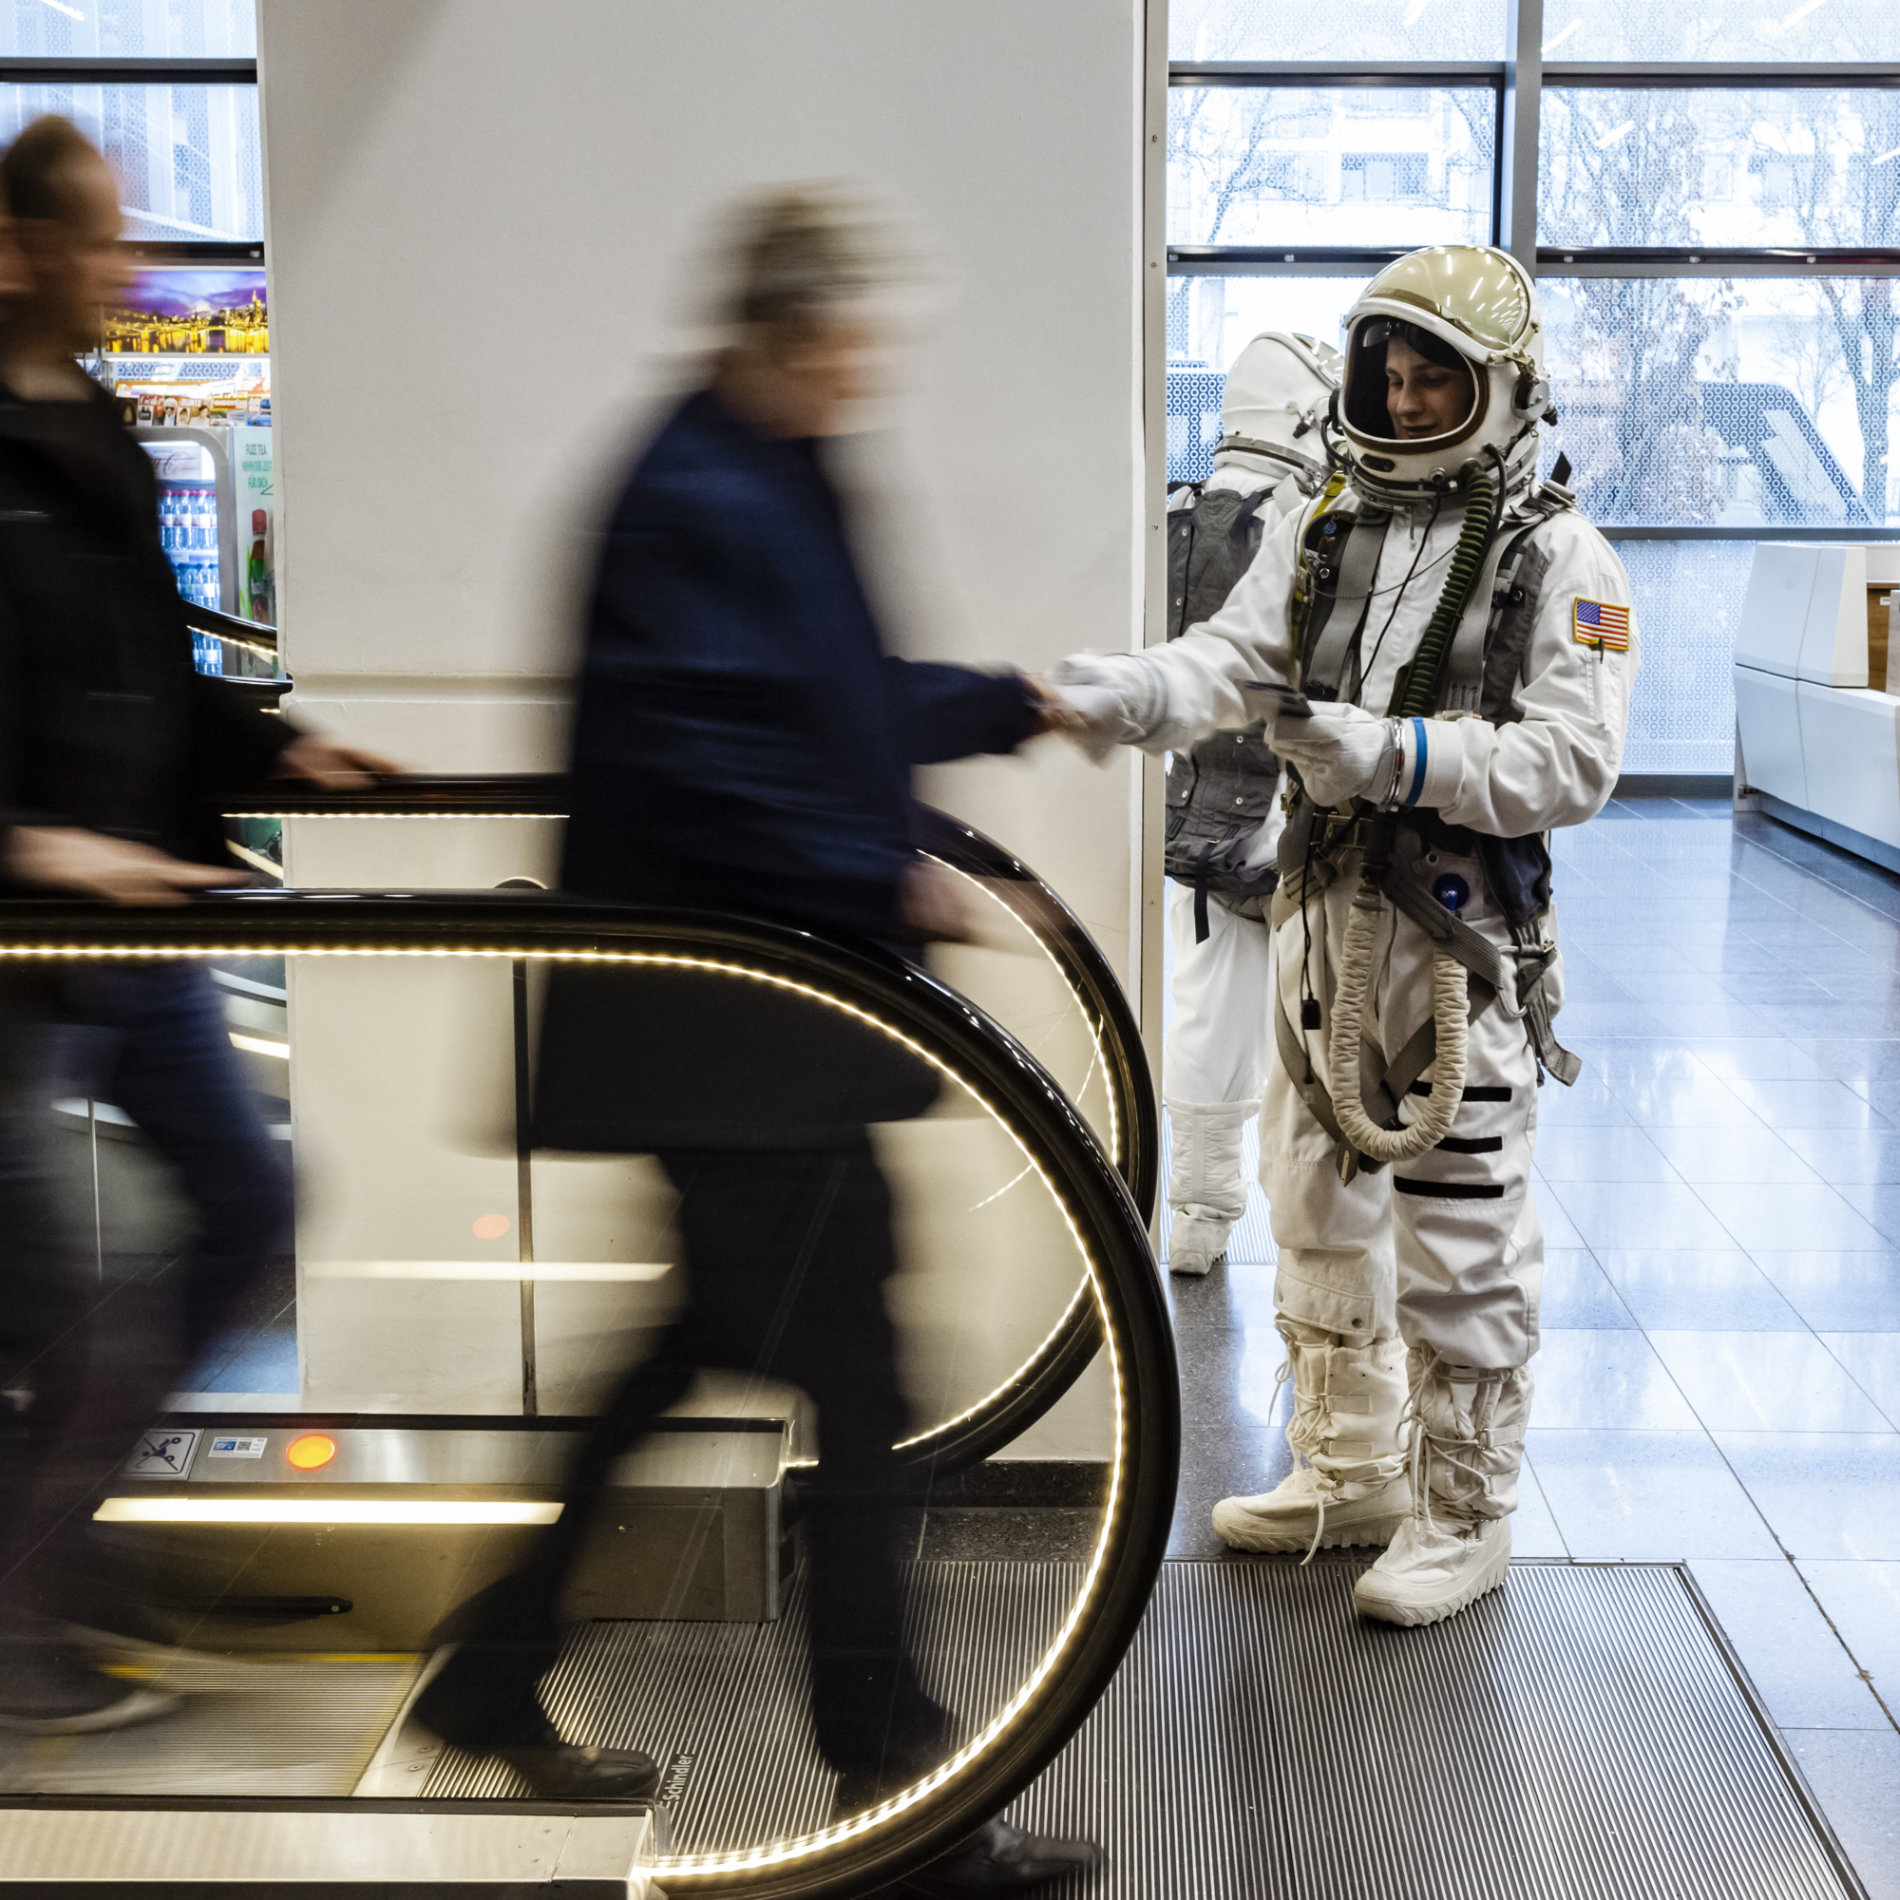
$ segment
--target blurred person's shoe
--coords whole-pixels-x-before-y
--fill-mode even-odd
[[[511,1731],[478,1734],[454,1713],[446,1696],[431,1704],[429,1685],[412,1710],[413,1718],[449,1745],[473,1756],[491,1756],[508,1764],[539,1798],[590,1800],[645,1800],[657,1793],[661,1779],[660,1765],[644,1751],[567,1743],[544,1717]]]
[[[530,1738],[491,1745],[486,1751],[507,1763],[529,1786],[536,1796],[555,1799],[596,1800],[647,1800],[657,1793],[661,1779],[661,1765],[644,1751],[565,1743],[550,1724]]]
[[[1103,1865],[1103,1850],[1093,1842],[1039,1837],[1000,1819],[993,1819],[895,1890],[922,1900],[960,1900],[963,1896],[1017,1894]]]
[[[98,1733],[127,1727],[168,1716],[181,1705],[177,1696],[105,1673],[82,1651],[66,1645],[15,1642],[0,1647],[0,1732],[39,1737]]]

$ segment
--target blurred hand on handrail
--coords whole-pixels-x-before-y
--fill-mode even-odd
[[[378,778],[403,776],[404,768],[380,755],[304,733],[279,755],[274,776],[305,780],[329,790],[371,790]]]
[[[5,833],[4,864],[8,877],[16,882],[94,896],[122,905],[174,905],[184,903],[192,892],[232,883],[231,871],[187,862],[155,849],[76,826],[14,826]]]

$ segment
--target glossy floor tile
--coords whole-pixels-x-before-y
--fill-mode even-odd
[[[1594,1257],[1637,1324],[1648,1329],[1795,1330],[1804,1322],[1760,1267],[1742,1250],[1602,1249]]]
[[[1738,1244],[1729,1230],[1693,1188],[1682,1182],[1552,1182],[1550,1192],[1588,1248],[1728,1249]],[[1843,1217],[1853,1213],[1841,1203]]]
[[[1771,1559],[1782,1555],[1761,1516],[1707,1434],[1697,1429],[1664,1432],[1555,1430],[1533,1425],[1528,1442],[1529,1460],[1571,1557],[1578,1560],[1667,1562],[1703,1559]]]
[[[1777,1724],[1787,1727],[1885,1729],[1891,1726],[1884,1708],[1860,1673],[1862,1665],[1803,1573],[1784,1558],[1752,1560],[1702,1560],[1691,1565],[1692,1574]],[[1875,1566],[1854,1565],[1841,1567],[1864,1571]]]
[[[1817,1336],[1882,1412],[1890,1426],[1900,1427],[1900,1333],[1823,1332]]]
[[[1638,1323],[1592,1253],[1582,1248],[1547,1248],[1540,1306],[1541,1326],[1547,1330],[1580,1329],[1633,1329]]]
[[[1900,1255],[1870,1252],[1790,1252],[1762,1249],[1751,1256],[1809,1328],[1819,1331],[1900,1332]]]
[[[1533,1418],[1537,1424],[1553,1427],[1635,1431],[1693,1429],[1700,1422],[1653,1347],[1639,1330],[1545,1329],[1534,1368],[1536,1387]]]
[[[1900,1433],[1717,1432],[1713,1440],[1787,1552],[1795,1558],[1900,1561]]]
[[[1718,1331],[1651,1331],[1647,1337],[1703,1426],[1712,1431],[1747,1431],[1879,1433],[1890,1423],[1823,1343],[1810,1332]]]
[[[1872,1687],[1892,1713],[1900,1716],[1900,1563],[1853,1561],[1806,1560],[1799,1565],[1800,1573],[1842,1642],[1872,1679]]]
[[[1825,1729],[1787,1730],[1786,1738],[1807,1781],[1872,1900],[1900,1900],[1900,1804],[1894,1792],[1900,1785],[1900,1733]]]

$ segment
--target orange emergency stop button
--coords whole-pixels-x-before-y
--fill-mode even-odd
[[[295,1438],[286,1449],[286,1457],[292,1468],[303,1471],[315,1471],[329,1464],[337,1456],[338,1446],[334,1439],[322,1433],[308,1433]]]

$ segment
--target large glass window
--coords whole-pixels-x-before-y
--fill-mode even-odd
[[[1564,453],[1584,511],[1615,540],[1629,573],[1644,647],[1624,765],[1630,773],[1727,773],[1733,760],[1733,637],[1757,540],[1900,534],[1900,297],[1900,90],[1878,66],[1900,62],[1900,7],[1891,0],[1696,0],[1670,9],[1646,0],[1377,0],[1349,11],[1290,8],[1268,0],[1173,0],[1167,306],[1169,477],[1196,480],[1209,473],[1227,367],[1260,330],[1287,327],[1337,342],[1344,312],[1384,260],[1433,241],[1509,242],[1539,276],[1546,356],[1559,415],[1546,466]],[[1511,13],[1524,33],[1542,17],[1542,94],[1512,102],[1505,53]]]
[[[1501,59],[1506,45],[1506,0],[1363,0],[1351,7],[1287,4],[1287,0],[1173,0],[1170,9],[1170,53],[1175,61],[1211,62],[1241,60]]]
[[[1900,234],[1900,90],[1836,90],[1793,87],[1761,90],[1547,89],[1542,103],[1539,238],[1547,246],[1865,247],[1892,244]]]
[[[96,85],[66,83],[0,86],[0,143],[11,139],[27,122],[48,113],[71,118],[105,153],[120,177],[128,238],[141,241],[255,243],[263,236],[262,174],[257,91],[254,85]]]
[[[1900,358],[1895,354],[1893,284],[1888,278],[1551,278],[1540,282],[1549,366],[1560,416],[1558,435],[1577,471],[1574,481],[1587,512],[1602,525],[1864,527],[1900,517],[1889,453],[1900,412]]]
[[[0,0],[0,56],[55,58],[255,58],[256,51],[254,0],[58,0]]]
[[[1900,60],[1900,10],[1889,0],[1690,0],[1689,4],[1661,6],[1650,0],[1548,0],[1544,8],[1544,53],[1547,60],[1597,61],[1837,63]]]
[[[1485,241],[1491,231],[1496,117],[1494,94],[1487,88],[1377,90],[1181,86],[1170,92],[1168,236],[1173,245],[1373,244]]]

